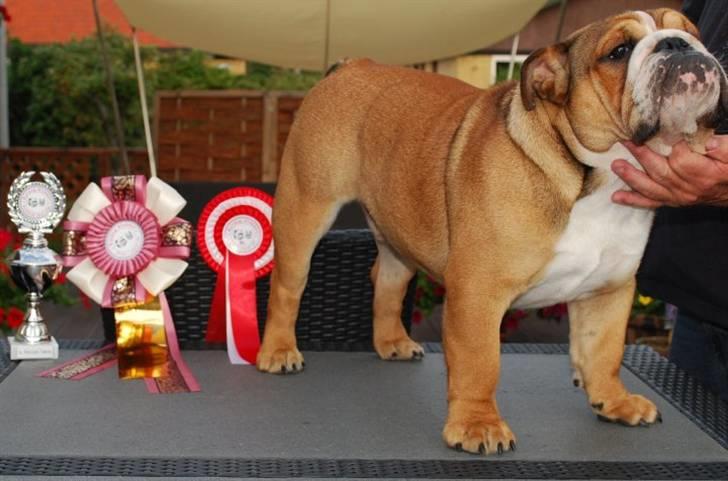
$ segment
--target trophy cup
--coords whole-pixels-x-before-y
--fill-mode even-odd
[[[51,233],[63,217],[66,205],[66,199],[60,182],[53,173],[41,172],[44,181],[31,181],[34,171],[20,173],[11,185],[8,195],[8,210],[11,221],[18,227],[18,233],[29,234],[24,240],[22,247],[14,252],[8,260],[11,276],[18,287],[25,291],[28,304],[25,317],[14,338],[9,339],[12,360],[31,359],[58,359],[58,345],[55,339],[50,336],[39,310],[40,301],[45,291],[50,287],[62,268],[61,258],[49,248],[44,234]]]

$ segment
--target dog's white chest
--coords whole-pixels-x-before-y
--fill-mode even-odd
[[[611,201],[611,194],[624,186],[621,180],[610,172],[610,180],[591,194],[577,201],[573,208],[566,228],[555,247],[555,256],[547,266],[543,276],[512,304],[517,308],[535,308],[587,297],[612,283],[625,281],[636,271],[644,251],[654,215],[654,211],[617,205]]]

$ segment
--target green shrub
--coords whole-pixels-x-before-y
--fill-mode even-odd
[[[37,45],[24,44],[16,39],[10,41],[8,50],[9,68],[8,67],[11,145],[34,146],[107,146],[116,145],[112,110],[107,89],[101,54],[96,36],[63,44]],[[165,51],[149,46],[142,49],[149,106],[153,105],[152,99],[156,90],[209,89],[307,90],[320,79],[320,73],[301,72],[249,62],[247,75],[235,75],[226,70],[205,63],[209,55],[194,50],[180,49]],[[117,97],[125,130],[127,146],[142,146],[144,142],[132,47],[129,39],[113,31],[104,33],[112,66]]]

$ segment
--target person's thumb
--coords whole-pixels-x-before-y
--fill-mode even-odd
[[[728,135],[715,135],[708,140],[705,145],[706,151],[706,155],[709,157],[724,163],[728,163]]]

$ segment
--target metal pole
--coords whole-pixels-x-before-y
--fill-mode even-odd
[[[102,31],[102,27],[98,10],[97,0],[92,0],[94,14],[98,39],[106,75],[107,88],[112,106],[118,147],[119,147],[123,169],[126,174],[130,174],[130,169],[125,142],[123,124],[120,113],[114,86],[113,73],[109,59],[104,37]]]
[[[326,0],[326,13],[325,24],[324,49],[324,59],[322,73],[326,73],[329,66],[329,50],[330,34],[330,30],[331,0]]]
[[[7,64],[7,32],[6,23],[3,19],[0,23],[0,148],[8,148],[10,143],[9,138],[9,106],[8,87]],[[0,0],[0,5],[4,5],[4,0]]]
[[[518,49],[520,32],[515,34],[512,44],[509,63],[508,73],[507,80],[512,80],[514,72],[515,62],[516,57]]]
[[[139,93],[142,110],[143,121],[150,171],[150,177],[157,177],[156,161],[154,153],[146,97],[145,83],[144,80],[143,69],[136,32],[136,28],[132,27],[132,39]]]
[[[559,16],[559,20],[557,29],[556,38],[556,42],[559,42],[561,37],[565,16],[566,9],[568,0],[561,0]]]

